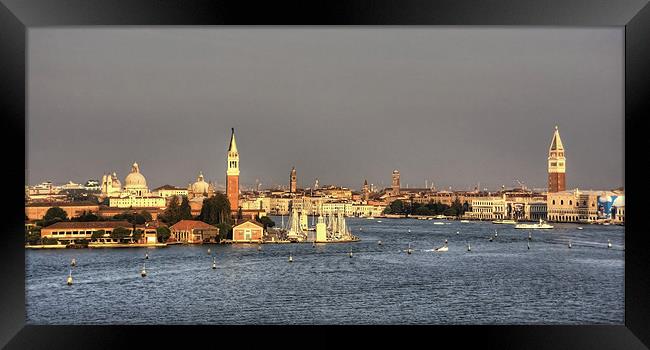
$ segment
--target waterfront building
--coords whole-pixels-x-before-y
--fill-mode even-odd
[[[548,220],[555,222],[574,222],[574,223],[607,221],[618,223],[624,223],[625,217],[624,206],[624,192],[620,191],[592,190],[582,190],[577,189],[573,190],[550,193],[547,196]]]
[[[219,228],[197,220],[181,220],[169,228],[171,232],[171,237],[174,241],[193,244],[208,242],[216,242],[219,234]]]
[[[109,207],[124,208],[148,208],[152,207],[157,208],[165,208],[166,204],[165,198],[150,192],[147,186],[146,179],[141,173],[138,164],[134,163],[132,166],[131,172],[125,177],[125,184],[123,189],[118,196],[109,196]]]
[[[60,188],[53,185],[51,181],[46,181],[38,185],[32,186],[26,186],[26,199],[32,201],[58,201],[63,200],[66,196],[65,194],[61,193]]]
[[[239,177],[240,173],[239,166],[239,156],[236,144],[234,129],[233,127],[232,130],[231,138],[227,154],[227,162],[226,185],[226,193],[230,203],[231,211],[237,213],[239,206]]]
[[[100,217],[109,219],[114,217],[115,215],[129,213],[140,212],[144,211],[148,212],[151,216],[153,220],[157,220],[159,214],[161,214],[164,210],[164,208],[158,207],[149,207],[127,208],[123,208],[111,207],[103,205],[99,205],[99,210],[97,213]]]
[[[296,193],[297,187],[297,176],[295,167],[292,167],[292,169],[290,173],[290,177],[289,192],[292,193]]]
[[[566,187],[566,164],[565,151],[560,136],[557,125],[555,129],[548,154],[548,191],[549,193],[565,191]]]
[[[53,238],[61,241],[90,240],[93,232],[102,230],[105,232],[105,236],[97,240],[104,243],[118,243],[115,239],[110,238],[110,235],[114,229],[121,227],[126,229],[133,233],[133,225],[126,221],[108,221],[86,222],[77,222],[61,221],[41,229],[41,237]],[[138,243],[129,238],[129,240],[135,243],[150,244],[156,244],[157,240],[156,229],[145,226],[137,226],[135,230],[141,230],[143,233]]]
[[[233,227],[233,235],[232,242],[258,242],[262,240],[264,232],[264,226],[256,221],[250,220],[246,220]]]
[[[392,179],[391,190],[392,188],[391,194],[394,196],[398,196],[400,193],[400,175],[399,170],[395,169],[392,174]]]
[[[81,215],[85,212],[93,213],[97,214],[99,212],[100,208],[99,204],[90,202],[53,202],[51,203],[32,203],[25,206],[25,213],[29,221],[30,220],[42,220],[48,210],[53,207],[59,207],[65,211],[68,218],[76,217]]]
[[[492,196],[488,197],[476,198],[471,200],[471,211],[465,214],[470,218],[482,220],[498,220],[506,218],[506,202],[504,196]]]

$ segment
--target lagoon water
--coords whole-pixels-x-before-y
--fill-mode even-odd
[[[443,221],[446,225],[434,225],[433,221],[409,219],[375,219],[349,218],[347,223],[361,242],[313,245],[309,244],[265,244],[259,252],[256,245],[228,245],[174,246],[159,248],[26,250],[26,314],[28,324],[453,324],[622,324],[624,320],[624,228],[619,226],[584,225],[584,230],[577,230],[575,224],[555,224],[554,230],[516,230],[513,225],[497,225],[487,222]],[[433,252],[446,238],[449,252]],[[65,284],[70,268],[75,279],[72,287]],[[139,276],[145,262],[148,276]],[[492,243],[488,239],[496,230],[499,234]],[[410,255],[404,253],[410,243],[414,252]],[[529,231],[533,234],[529,250],[527,246]],[[212,269],[212,256],[216,257],[217,269]],[[71,258],[76,258],[77,267],[70,267]],[[288,262],[289,253],[293,255],[293,263]],[[608,238],[613,248],[607,248]]]

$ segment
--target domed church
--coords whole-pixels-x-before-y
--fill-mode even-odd
[[[198,197],[206,197],[208,198],[214,196],[215,190],[213,184],[205,181],[202,172],[200,172],[196,182],[193,183],[188,186],[188,199],[192,199]]]
[[[109,203],[109,207],[128,208],[164,208],[166,204],[165,198],[154,194],[149,191],[145,177],[140,171],[139,165],[135,161],[132,166],[131,171],[126,177],[124,183],[124,187],[117,197],[110,196]]]

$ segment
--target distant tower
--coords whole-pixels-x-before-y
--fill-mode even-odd
[[[238,212],[239,186],[239,156],[235,139],[234,128],[232,128],[231,138],[227,156],[227,160],[226,193],[230,203],[231,212]]]
[[[363,200],[366,201],[369,199],[370,189],[369,191],[369,186],[366,179],[364,182],[362,190],[363,194]]]
[[[548,192],[558,192],[566,190],[566,181],[565,177],[566,161],[564,149],[557,126],[555,126],[555,130],[553,136],[549,150],[548,161]]]
[[[392,194],[395,195],[399,195],[400,191],[400,174],[398,170],[396,169],[395,169],[392,174]]]
[[[290,193],[296,193],[297,176],[296,173],[295,167],[292,167],[292,169],[290,173],[290,184],[289,189],[290,187]]]

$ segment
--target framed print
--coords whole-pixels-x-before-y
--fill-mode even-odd
[[[222,339],[289,346],[340,342],[345,335],[363,343],[388,340],[502,348],[648,348],[648,244],[640,214],[645,159],[650,13],[647,1],[587,1],[293,2],[256,4],[216,1],[141,1],[131,2],[3,0],[0,9],[2,112],[7,125],[5,158],[8,192],[2,260],[2,342],[9,348],[117,348],[144,339],[148,346],[170,345],[170,341],[202,340],[219,346]],[[23,158],[24,176],[16,169]]]

